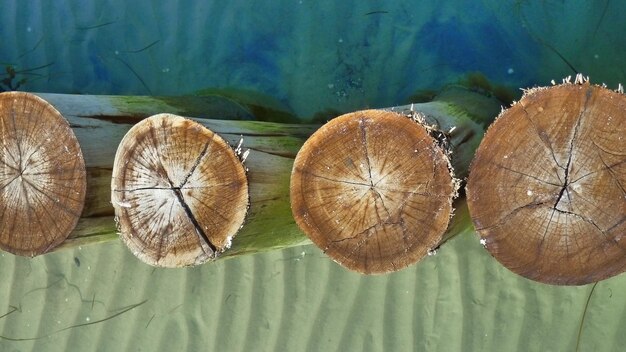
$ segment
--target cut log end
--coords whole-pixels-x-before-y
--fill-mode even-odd
[[[545,89],[529,90],[519,102],[504,112],[489,129],[480,146],[471,167],[467,188],[468,204],[474,224],[481,237],[481,241],[495,258],[510,270],[530,279],[551,284],[581,285],[611,277],[626,270],[626,155],[626,96],[585,82],[581,84],[566,84]]]
[[[400,270],[418,261],[439,243],[447,227],[452,210],[451,202],[456,192],[456,184],[451,174],[447,155],[421,125],[401,115],[387,111],[368,110],[344,115],[329,122],[312,135],[305,143],[295,159],[290,186],[292,211],[298,225],[319,248],[341,265],[355,271],[367,274],[383,273]]]
[[[57,110],[44,100],[32,94],[20,92],[9,92],[0,94],[0,133],[2,140],[0,156],[0,247],[4,250],[19,255],[31,257],[45,253],[65,240],[76,225],[83,209],[86,190],[86,177],[85,166],[81,150],[75,135],[67,122]]]
[[[214,258],[229,247],[232,239],[243,223],[248,205],[248,186],[244,166],[230,146],[222,138],[198,123],[175,115],[159,114],[143,120],[128,131],[119,146],[115,158],[112,181],[112,201],[123,241],[138,258],[151,265],[165,267],[178,267],[201,264]]]

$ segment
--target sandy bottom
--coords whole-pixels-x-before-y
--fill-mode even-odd
[[[0,302],[5,302],[0,321],[0,349],[4,351],[130,350],[161,351],[184,350],[272,351],[327,350],[360,351],[405,350],[451,351],[458,350],[574,350],[586,305],[589,301],[580,339],[580,350],[609,350],[626,343],[626,337],[621,331],[626,305],[626,276],[622,275],[598,284],[589,300],[592,285],[580,287],[555,287],[534,283],[509,272],[488,255],[472,232],[467,231],[456,237],[437,253],[417,265],[395,274],[367,277],[349,272],[329,260],[315,247],[308,246],[226,260],[194,268],[175,270],[155,269],[137,261],[119,241],[51,254],[31,260],[6,254],[0,255],[0,277],[4,278],[0,291]]]

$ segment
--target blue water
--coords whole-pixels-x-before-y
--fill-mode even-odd
[[[503,85],[515,91],[522,87],[547,84],[578,71],[591,76],[593,82],[615,85],[624,78],[622,39],[625,31],[619,16],[626,5],[620,2],[600,1],[589,4],[583,1],[454,1],[445,3],[400,1],[389,4],[374,2],[343,2],[281,1],[250,4],[242,0],[224,4],[217,2],[183,1],[175,4],[139,2],[109,1],[107,5],[89,5],[76,1],[4,1],[0,5],[0,62],[17,68],[27,80],[25,90],[68,93],[180,95],[211,87],[226,87],[248,89],[269,95],[284,103],[303,119],[327,108],[343,112],[360,108],[388,106],[404,102],[418,90],[435,90],[460,80],[469,72],[482,72],[493,84]]]

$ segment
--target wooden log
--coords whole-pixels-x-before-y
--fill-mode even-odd
[[[220,258],[311,243],[296,225],[291,213],[289,198],[289,180],[294,158],[304,142],[319,126],[313,125],[280,124],[266,122],[223,120],[236,118],[240,111],[227,109],[223,111],[209,103],[205,113],[186,114],[183,104],[165,104],[161,98],[140,97],[88,96],[55,94],[38,94],[59,110],[69,122],[81,144],[87,171],[87,191],[85,207],[74,231],[57,249],[110,241],[118,238],[113,208],[110,202],[111,173],[116,149],[126,132],[137,122],[156,113],[171,113],[184,116],[191,116],[196,121],[223,137],[232,146],[238,145],[243,139],[243,148],[251,151],[245,162],[248,172],[250,206],[244,225],[234,239],[231,248],[223,253]],[[484,124],[497,115],[500,105],[496,100],[474,92],[455,88],[442,94],[442,98],[429,103],[412,105],[412,110],[421,114],[428,123],[433,125],[433,130],[446,137],[460,154],[466,144],[471,148],[479,143]],[[393,108],[398,111],[411,110],[411,106]],[[455,116],[447,120],[442,116]],[[171,102],[177,98],[167,98]],[[450,126],[461,126],[454,129]]]
[[[626,243],[623,238],[626,233],[626,96],[603,87],[591,85],[579,75],[574,84],[568,83],[548,88],[537,88],[526,91],[521,100],[503,113],[489,129],[478,150],[472,166],[467,188],[468,205],[472,219],[485,247],[501,263],[512,271],[530,279],[551,284],[580,285],[605,279],[626,271]]]
[[[178,267],[202,264],[215,258],[230,247],[234,236],[242,225],[248,206],[248,184],[244,167],[239,157],[240,153],[232,149],[222,138],[198,123],[173,114],[157,114],[141,121],[131,128],[118,147],[113,168],[111,197],[120,231],[120,237],[137,257],[150,265],[164,267]]]
[[[232,110],[230,104],[222,111],[222,101],[218,101],[218,106],[213,106],[212,100],[203,102],[201,98],[183,98],[194,102],[195,106],[208,105],[206,109],[215,120],[206,118],[193,119],[217,133],[232,145],[238,145],[243,139],[243,146],[250,151],[246,164],[248,171],[250,199],[251,205],[247,217],[246,224],[237,235],[230,250],[223,253],[223,257],[296,245],[308,242],[294,223],[289,206],[289,173],[294,157],[304,141],[318,126],[314,125],[300,125],[250,121],[233,121],[242,116],[240,110]],[[85,161],[87,173],[87,192],[84,210],[76,227],[67,240],[54,249],[72,248],[83,245],[118,240],[113,208],[110,201],[111,174],[116,150],[123,137],[133,125],[157,112],[185,115],[184,105],[167,104],[163,101],[174,101],[176,98],[129,97],[111,96],[90,96],[55,94],[37,94],[58,109],[70,123],[80,143]]]
[[[291,181],[291,202],[295,220],[311,240],[337,263],[349,269],[366,274],[378,274],[401,270],[433,252],[451,235],[445,236],[453,210],[452,203],[457,194],[460,179],[455,179],[454,171],[462,178],[466,176],[473,153],[479,142],[490,116],[495,116],[499,107],[489,99],[477,99],[464,90],[447,89],[432,102],[382,110],[366,110],[343,115],[322,126],[302,147],[295,160]],[[451,168],[450,156],[455,169]]]
[[[65,240],[77,223],[83,208],[86,189],[85,165],[77,139],[67,122],[55,108],[42,99],[32,94],[21,92],[5,92],[0,95],[0,133],[2,140],[0,151],[0,248],[15,254],[33,257],[47,252]]]
[[[464,88],[452,87],[445,90],[431,102],[407,105],[384,109],[402,114],[415,119],[421,124],[427,127],[432,135],[443,143],[443,147],[451,153],[451,163],[456,178],[463,180],[468,176],[469,166],[479,145],[485,130],[501,110],[500,102],[494,98],[482,96],[478,93],[472,93]]]

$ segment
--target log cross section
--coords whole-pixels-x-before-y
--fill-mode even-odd
[[[291,181],[291,196],[292,208],[296,221],[311,240],[334,260],[349,269],[368,274],[396,271],[416,262],[437,246],[446,230],[452,211],[452,200],[456,193],[456,184],[452,176],[449,161],[445,152],[423,126],[403,115],[383,110],[366,110],[341,116],[326,124],[305,143],[295,160]]]
[[[196,122],[170,114],[158,114],[142,121],[129,130],[118,148],[113,169],[112,186],[112,201],[123,240],[135,255],[148,264],[166,267],[176,267],[200,264],[213,259],[230,246],[232,239],[243,223],[248,204],[248,187],[244,168],[234,151],[222,138]]]

